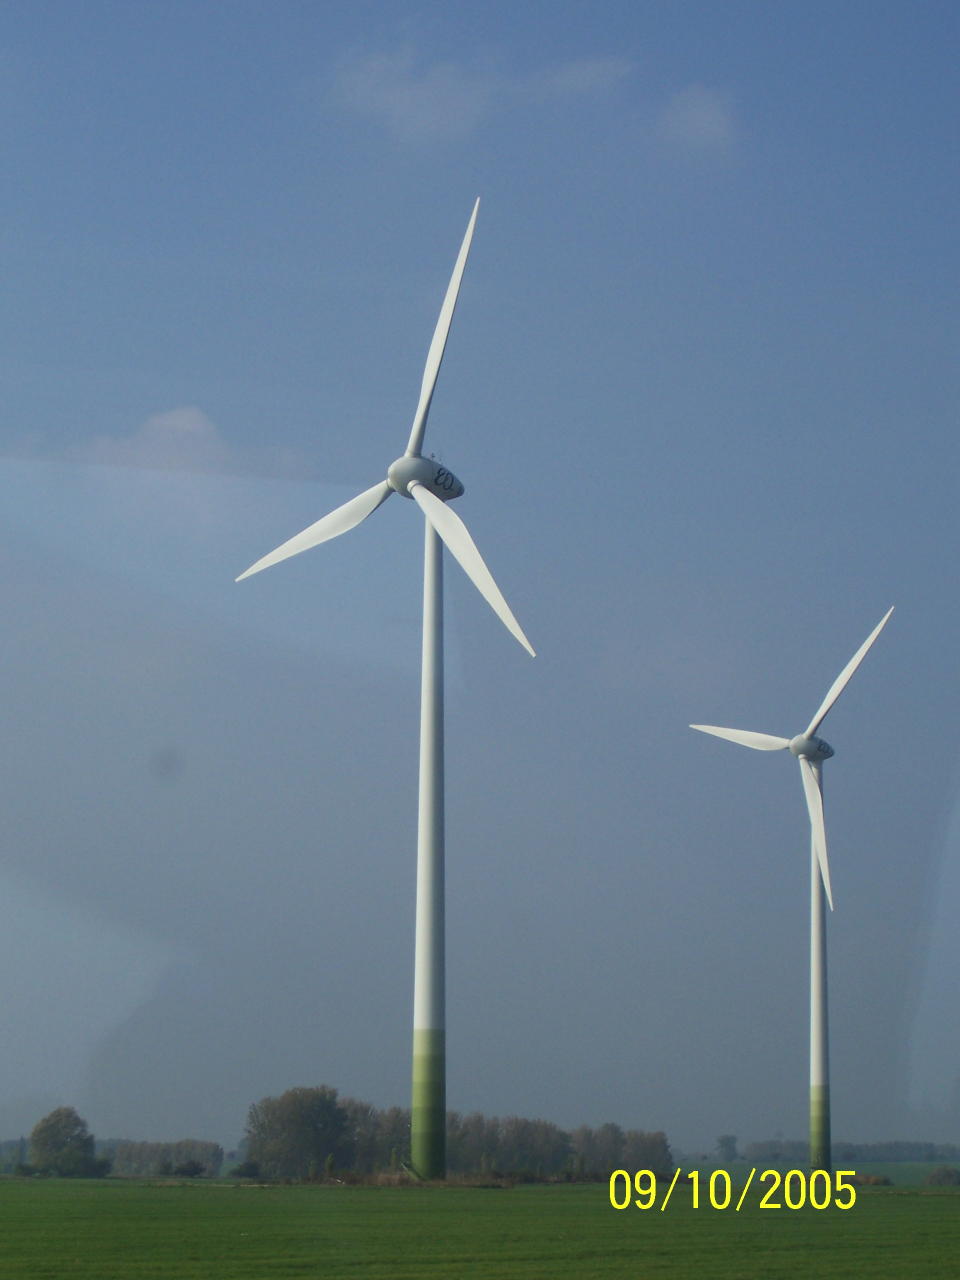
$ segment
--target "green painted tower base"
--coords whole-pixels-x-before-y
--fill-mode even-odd
[[[411,1131],[411,1166],[416,1174],[423,1179],[443,1179],[446,1173],[445,1031],[441,1030],[415,1030],[413,1044]]]
[[[823,1170],[828,1173],[832,1172],[830,1110],[829,1087],[824,1085],[811,1086],[810,1103],[810,1170]]]

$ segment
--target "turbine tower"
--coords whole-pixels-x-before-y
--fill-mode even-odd
[[[428,353],[418,403],[405,453],[388,467],[386,478],[313,524],[252,565],[237,581],[353,529],[394,493],[414,500],[425,516],[425,539],[414,1002],[411,1130],[411,1165],[422,1178],[445,1177],[446,1066],[445,1039],[443,694],[442,625],[442,541],[510,633],[533,657],[533,651],[460,518],[446,504],[464,493],[464,486],[450,470],[421,455],[424,433],[480,205],[477,198],[457,258]]]
[[[690,725],[694,729],[718,736],[757,750],[770,751],[788,749],[798,759],[811,828],[810,1033],[810,1169],[831,1172],[831,1141],[828,1052],[827,969],[824,896],[833,911],[823,807],[822,764],[834,754],[833,748],[817,734],[819,727],[857,669],[892,613],[891,608],[863,643],[834,682],[804,732],[791,739],[756,732],[705,725]]]

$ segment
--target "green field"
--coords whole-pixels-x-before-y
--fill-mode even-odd
[[[39,1280],[141,1280],[280,1280],[287,1277],[368,1280],[452,1280],[489,1277],[588,1280],[595,1278],[724,1277],[760,1280],[860,1277],[940,1277],[953,1273],[960,1250],[960,1192],[921,1188],[861,1189],[852,1210],[760,1210],[752,1199],[740,1213],[692,1207],[689,1193],[678,1192],[665,1211],[612,1210],[605,1185],[512,1188],[365,1188],[108,1181],[31,1180],[0,1179],[0,1277]]]

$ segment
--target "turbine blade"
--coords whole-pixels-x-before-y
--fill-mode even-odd
[[[477,197],[446,293],[428,354],[424,371],[419,402],[416,411],[406,452],[407,456],[418,456],[421,450],[424,432],[432,398],[457,300],[463,274],[473,235],[479,206]]]
[[[730,740],[754,749],[768,751],[786,749],[789,745],[790,739],[756,732],[707,725],[691,724],[691,728],[723,738]]]
[[[803,735],[809,737],[816,733],[821,723],[838,698],[883,628],[893,611],[891,607],[854,655],[834,682]]]
[[[409,485],[409,490],[429,522],[477,589],[510,632],[531,655],[535,653],[497,586],[462,520],[444,503],[420,483]]]
[[[826,895],[832,912],[833,904],[828,859],[822,795],[818,778],[809,760],[801,756],[799,760],[803,785],[810,819],[813,842]]]
[[[336,509],[284,543],[255,563],[237,578],[238,582],[281,561],[349,531],[369,516],[393,492],[387,481],[382,481]]]

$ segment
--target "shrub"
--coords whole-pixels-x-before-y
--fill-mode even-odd
[[[38,1122],[31,1134],[32,1164],[38,1172],[66,1177],[103,1177],[110,1171],[111,1163],[109,1159],[97,1159],[94,1154],[94,1138],[81,1116],[72,1107],[59,1107]]]

